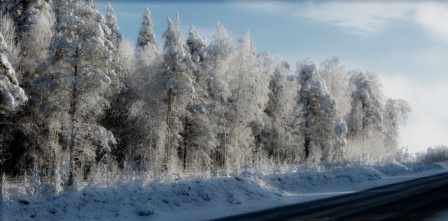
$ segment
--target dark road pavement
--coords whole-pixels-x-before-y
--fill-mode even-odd
[[[403,220],[407,221],[416,220],[423,220],[440,211],[448,208],[448,173],[440,174],[395,184],[383,186],[355,193],[324,199],[285,206],[239,215],[227,217],[218,220],[224,221],[231,220],[337,220]]]

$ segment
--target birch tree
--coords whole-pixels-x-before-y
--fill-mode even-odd
[[[404,125],[409,115],[412,110],[411,106],[406,100],[398,99],[388,99],[385,106],[384,111],[384,123],[385,131],[384,135],[385,143],[386,148],[390,151],[394,151],[398,150],[399,132],[400,126]]]

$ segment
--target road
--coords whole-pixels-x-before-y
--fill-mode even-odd
[[[440,174],[395,184],[383,186],[355,193],[324,199],[285,206],[258,211],[246,214],[231,216],[219,219],[216,221],[239,220],[404,220],[408,221],[425,219],[437,212],[448,208],[448,173]]]

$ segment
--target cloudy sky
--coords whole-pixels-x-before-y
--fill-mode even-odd
[[[235,43],[245,31],[249,30],[258,52],[265,51],[283,58],[293,66],[299,60],[308,57],[318,64],[323,60],[336,56],[340,57],[347,69],[358,69],[378,74],[382,82],[385,95],[395,99],[405,99],[412,104],[413,110],[407,125],[401,130],[401,146],[407,146],[411,152],[423,151],[434,145],[448,145],[448,73],[448,3],[433,1],[421,3],[402,1],[389,2],[385,1],[372,2],[362,1],[304,1],[300,2],[290,1],[166,1],[109,0],[117,15],[121,31],[126,39],[135,42],[140,26],[145,6],[150,8],[158,43],[163,44],[162,34],[166,26],[166,17],[174,18],[179,11],[185,37],[190,24],[194,25],[197,31],[210,42],[213,38],[216,22],[220,21],[228,30]],[[96,0],[96,3],[103,7],[105,1]]]

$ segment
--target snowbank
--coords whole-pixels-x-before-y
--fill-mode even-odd
[[[376,165],[372,167],[360,166],[354,166],[339,168],[330,168],[322,172],[312,172],[296,166],[296,172],[279,172],[266,175],[259,173],[251,173],[247,172],[240,176],[203,179],[182,179],[171,182],[151,182],[145,186],[136,182],[118,187],[107,188],[93,187],[87,187],[77,192],[64,192],[58,196],[23,197],[13,197],[10,201],[0,202],[0,220],[142,220],[190,220],[209,219],[261,209],[336,195],[368,188],[375,186],[393,182],[402,181],[403,179],[392,180],[383,178],[393,176],[398,177],[404,175],[410,179],[429,174],[416,172],[431,170],[433,174],[439,172],[447,165],[432,163],[391,163],[384,165]]]

